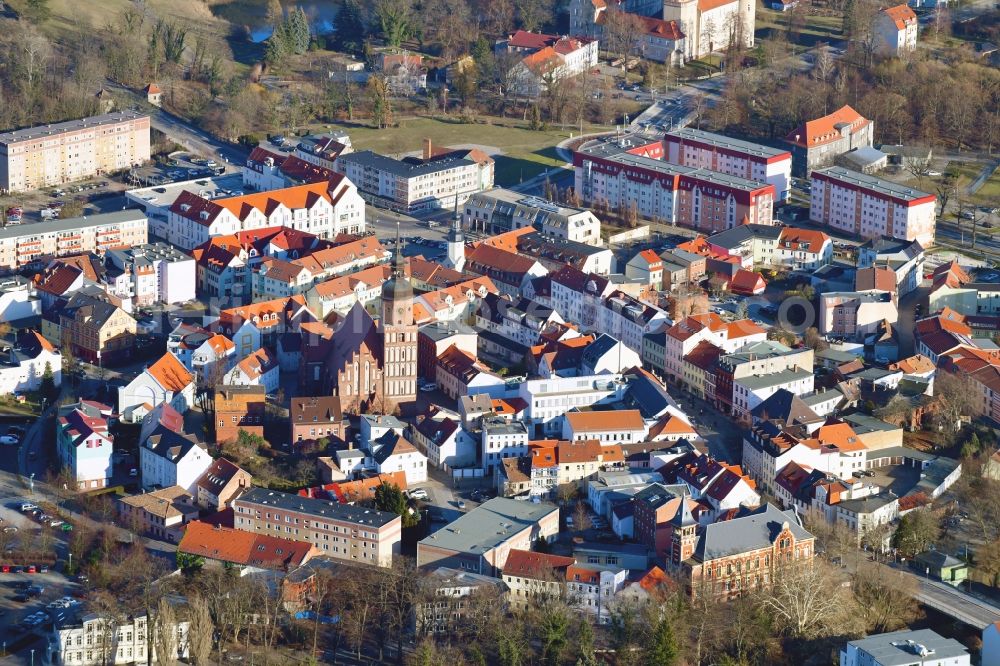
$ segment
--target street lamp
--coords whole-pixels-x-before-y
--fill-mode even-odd
[[[36,473],[32,472],[29,477],[29,490],[33,495],[33,483],[35,475],[35,474]]]
[[[34,657],[35,649],[32,649],[30,650],[31,654],[31,666],[33,666],[34,661]]]

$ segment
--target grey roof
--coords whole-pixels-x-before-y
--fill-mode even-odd
[[[500,545],[526,528],[536,524],[548,515],[558,511],[558,507],[549,503],[534,503],[499,497],[490,500],[464,514],[448,525],[420,541],[420,544],[431,547],[481,555]]]
[[[727,248],[735,247],[748,240],[755,237],[776,240],[780,237],[782,228],[778,226],[755,224],[744,224],[722,231],[711,236],[707,240],[712,244]]]
[[[457,334],[468,335],[475,335],[476,331],[469,326],[457,321],[449,322],[434,322],[419,327],[418,332],[435,342],[438,342]]]
[[[709,183],[741,190],[752,191],[767,187],[766,183],[733,176],[710,170],[679,165],[648,157],[630,154],[626,151],[632,148],[629,136],[619,138],[597,139],[581,146],[577,151],[586,158],[590,156],[661,173],[670,176],[685,176]]]
[[[923,249],[919,242],[888,238],[880,238],[878,239],[871,239],[860,246],[859,249],[873,251],[880,255],[889,254],[905,254],[912,257],[919,255]]]
[[[673,136],[685,140],[690,140],[708,144],[712,146],[746,154],[755,157],[774,157],[786,155],[790,157],[789,151],[738,139],[689,127],[669,131],[668,136]]]
[[[862,354],[857,354],[841,350],[837,350],[832,348],[827,348],[815,352],[815,358],[832,361],[839,364],[842,363],[847,363],[858,359],[862,357]]]
[[[932,149],[928,147],[905,145],[899,145],[881,144],[877,149],[887,155],[896,155],[904,157],[915,157],[929,160],[932,155]]]
[[[787,389],[780,389],[750,411],[753,416],[762,419],[779,419],[788,424],[801,423],[809,423],[823,420],[820,416],[815,413],[806,402]]]
[[[812,375],[809,371],[799,368],[781,370],[780,372],[754,376],[736,380],[736,382],[752,390],[766,388],[783,384],[793,381],[803,379]]]
[[[904,374],[900,371],[892,371],[880,368],[872,367],[856,373],[851,374],[852,377],[870,381],[877,381],[892,376]]]
[[[123,264],[133,260],[139,265],[149,265],[157,261],[171,262],[188,261],[195,261],[191,256],[167,243],[161,242],[152,243],[139,245],[124,249],[112,249],[107,253],[116,258],[115,263]]]
[[[938,568],[949,568],[961,566],[965,566],[966,563],[948,554],[941,551],[929,551],[917,555],[915,559],[924,564]]]
[[[525,424],[520,421],[508,421],[502,417],[484,416],[482,422],[483,435],[518,435],[522,434],[527,435],[527,430]]]
[[[63,122],[16,130],[0,134],[0,145],[6,145],[13,143],[75,131],[86,128],[91,128],[104,125],[113,124],[140,119],[147,116],[134,111],[127,110]]]
[[[656,381],[640,372],[630,376],[627,388],[622,399],[622,405],[628,409],[639,409],[643,419],[653,419],[660,415],[670,406],[676,406],[675,402],[665,388]]]
[[[196,447],[202,446],[191,436],[176,432],[161,424],[157,426],[149,436],[143,446],[147,450],[164,459],[175,463],[185,457],[189,451]]]
[[[493,586],[502,588],[504,584],[500,579],[450,567],[439,567],[431,571],[421,573],[422,584],[426,585],[433,589],[437,590],[456,587],[483,588]]]
[[[814,180],[820,174],[828,177],[835,181],[839,181],[878,193],[882,195],[906,201],[910,201],[933,195],[897,183],[861,173],[841,167],[836,166],[812,171]]]
[[[848,642],[848,645],[870,656],[872,664],[876,666],[918,666],[923,663],[940,664],[946,659],[954,659],[969,656],[968,650],[955,639],[943,637],[930,629],[906,630],[881,634]],[[918,649],[922,646],[929,652],[926,661],[921,657]]]
[[[854,164],[864,166],[878,163],[883,160],[887,159],[887,155],[877,149],[867,146],[862,146],[841,156],[842,158]]]
[[[378,154],[370,150],[366,150],[342,155],[338,157],[338,163],[354,163],[366,168],[387,172],[402,178],[413,178],[438,173],[460,167],[472,166],[476,162],[463,158],[441,158],[426,162],[410,159],[398,160],[394,158]]]
[[[401,442],[405,443],[409,443],[404,437],[394,430],[390,430],[369,444],[371,456],[377,463],[382,464],[395,453],[397,447]]]
[[[391,415],[369,414],[363,414],[359,417],[368,422],[371,427],[375,427],[397,429],[405,429],[406,424],[396,417]]]
[[[786,523],[796,540],[806,540],[814,538],[800,523],[797,515],[792,511],[785,512],[769,503],[752,513],[726,521],[705,526],[700,536],[695,552],[695,557],[703,562],[771,546]]]
[[[317,517],[377,527],[381,527],[398,518],[397,514],[331,501],[311,498],[260,488],[252,488],[233,502],[241,504],[275,507],[284,511],[301,513]]]
[[[889,504],[898,500],[894,494],[886,493],[879,494],[857,499],[842,500],[837,505],[838,511],[842,511],[857,515],[869,514],[882,508]]]
[[[592,342],[586,346],[580,362],[592,368],[606,354],[610,352],[620,342],[615,338],[603,332]]]
[[[847,421],[855,432],[860,435],[866,434],[872,432],[886,432],[900,429],[901,428],[866,414],[860,413],[855,413],[842,416],[842,420]],[[880,455],[889,449],[879,449]],[[912,449],[906,449],[906,451],[915,451]],[[891,447],[894,448],[902,448],[900,447]]]
[[[607,471],[597,472],[596,478],[589,481],[587,485],[600,489],[601,487],[608,488],[620,488],[628,486],[644,486],[650,483],[664,483],[663,476],[658,472]]]
[[[0,240],[30,236],[48,233],[55,233],[75,230],[95,226],[118,224],[140,220],[147,221],[147,217],[144,212],[136,210],[124,210],[72,218],[51,220],[23,225],[8,226],[0,230]]]

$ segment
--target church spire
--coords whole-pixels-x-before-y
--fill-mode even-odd
[[[401,278],[404,274],[403,245],[400,236],[400,222],[397,220],[396,227],[396,237],[394,263],[394,275]]]

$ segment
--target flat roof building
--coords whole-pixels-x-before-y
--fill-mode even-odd
[[[450,567],[483,575],[498,576],[502,570],[510,551],[515,549],[528,550],[537,539],[549,539],[558,533],[559,508],[553,504],[528,502],[499,497],[486,502],[420,541],[417,548],[417,566],[422,567]]]
[[[944,637],[929,629],[906,630],[880,634],[848,642],[846,646],[840,653],[840,666],[966,666],[971,664],[970,655],[966,647],[954,639]]]
[[[19,268],[38,259],[86,253],[99,253],[108,250],[133,247],[145,244],[148,240],[148,222],[144,212],[132,210],[125,210],[81,217],[44,221],[27,225],[8,226],[0,230],[0,267]]]

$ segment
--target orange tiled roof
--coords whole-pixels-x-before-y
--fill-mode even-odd
[[[888,366],[890,370],[899,370],[908,374],[919,374],[932,371],[936,368],[933,363],[929,358],[920,354],[915,355],[901,360]]]
[[[826,116],[806,122],[794,130],[786,137],[786,141],[808,148],[825,144],[840,138],[840,132],[836,126],[846,124],[851,125],[851,133],[867,125],[870,121],[862,116],[848,104]]]
[[[826,242],[830,240],[830,237],[822,231],[807,229],[788,227],[784,227],[780,234],[779,240],[782,244],[787,243],[791,243],[791,249],[802,250],[815,253],[819,252]]]
[[[192,375],[176,357],[173,353],[168,352],[146,370],[164,389],[177,393],[181,391],[193,381]]]
[[[882,11],[894,24],[897,30],[904,30],[908,24],[911,24],[917,21],[917,17],[914,11],[906,4],[902,4],[887,8]]]
[[[639,410],[617,410],[607,411],[567,412],[565,417],[575,433],[638,430],[644,429],[644,423]]]

